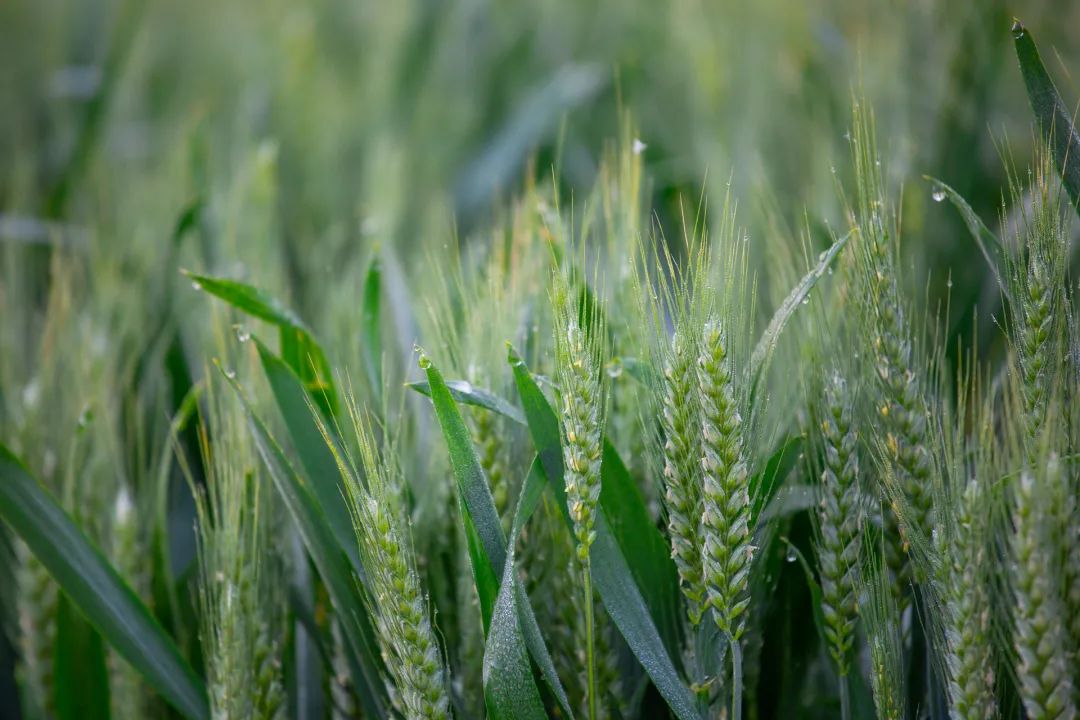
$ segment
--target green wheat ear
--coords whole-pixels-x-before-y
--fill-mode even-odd
[[[208,400],[210,414],[201,429],[201,446],[207,477],[205,488],[198,485],[189,474],[188,480],[195,498],[198,521],[197,546],[200,577],[198,597],[201,625],[200,636],[206,661],[211,712],[214,717],[247,717],[260,720],[279,720],[286,713],[285,692],[281,674],[282,607],[284,600],[268,528],[272,515],[266,483],[256,475],[256,460],[237,397],[218,397],[212,385]]]
[[[346,483],[346,491],[363,564],[369,573],[367,593],[381,650],[396,691],[395,698],[400,712],[409,720],[442,720],[450,717],[450,701],[446,686],[447,673],[443,664],[443,657],[431,625],[428,605],[416,567],[409,526],[402,505],[403,481],[393,438],[379,447],[372,430],[371,422],[352,398],[347,398],[347,407],[355,433],[360,465],[356,467],[350,454],[343,455],[328,441]],[[429,362],[422,355],[421,363]]]
[[[862,503],[859,477],[858,434],[855,423],[855,407],[853,394],[844,378],[835,370],[826,380],[818,425],[823,449],[823,467],[820,477],[820,503],[817,514],[817,544],[821,575],[822,605],[828,649],[842,677],[849,673],[857,613],[857,601],[859,590],[859,560],[861,552],[861,533]]]
[[[872,403],[883,431],[880,443],[907,506],[903,523],[897,524],[896,507],[885,511],[884,518],[888,533],[886,539],[890,564],[901,590],[911,566],[898,551],[899,531],[928,537],[932,523],[932,458],[930,454],[925,370],[915,349],[913,328],[900,292],[896,251],[896,221],[892,218],[884,196],[872,114],[856,103],[854,109],[854,136],[853,143],[857,188],[857,204],[851,220],[859,235],[859,267],[862,288],[861,321],[869,340],[877,391]],[[913,538],[903,537],[904,555]]]
[[[870,678],[877,715],[882,720],[904,720],[907,716],[900,611],[884,558],[870,557],[863,569],[864,600],[860,605],[859,612],[865,626],[870,653]],[[863,545],[872,548],[875,538],[869,531]],[[885,538],[877,537],[878,542],[884,543]]]
[[[1051,535],[1056,524],[1048,521],[1057,513],[1064,489],[1061,461],[1053,454],[1037,468],[1022,470],[1015,489],[1012,579],[1016,605],[1014,612],[1014,643],[1018,661],[1016,670],[1022,702],[1030,719],[1075,719],[1077,711],[1070,671],[1069,653],[1066,646],[1069,636],[1066,629],[1063,603],[1056,584],[1059,569],[1053,561],[1055,540]]]
[[[117,570],[127,581],[137,595],[145,599],[149,593],[149,582],[143,544],[140,537],[136,511],[126,485],[121,484],[114,505],[111,530],[112,539],[111,556]],[[147,696],[137,671],[113,651],[109,656],[109,689],[112,718],[136,720],[145,716],[148,711]]]
[[[701,470],[701,441],[695,343],[681,333],[677,333],[671,344],[670,354],[663,370],[663,387],[661,395],[661,411],[663,475],[669,534],[672,550],[680,578],[682,591],[687,603],[687,612],[691,627],[699,626],[706,604],[706,591],[702,561],[701,520],[702,513]]]
[[[754,548],[751,544],[748,470],[743,454],[743,425],[733,385],[733,370],[721,329],[716,322],[709,322],[705,328],[697,364],[697,374],[701,406],[701,421],[703,488],[702,516],[703,568],[709,603],[719,629],[736,642],[743,631],[742,615],[749,603],[746,593]]]

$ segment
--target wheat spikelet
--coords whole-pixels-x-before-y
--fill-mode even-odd
[[[349,412],[355,429],[366,486],[354,470],[339,457],[338,461],[344,475],[360,551],[369,574],[367,592],[382,654],[393,681],[394,696],[401,712],[409,720],[441,720],[450,717],[450,705],[445,683],[446,675],[438,645],[429,619],[427,602],[416,569],[408,526],[400,511],[400,478],[394,461],[378,453],[369,423],[360,413],[354,402],[349,401]],[[392,457],[393,448],[386,451]]]
[[[861,504],[856,429],[854,423],[854,402],[846,383],[839,373],[835,372],[826,380],[821,418],[819,424],[824,453],[824,465],[820,480],[820,504],[817,515],[818,539],[818,554],[821,575],[822,609],[825,621],[825,633],[830,652],[842,676],[848,674],[857,613],[856,608],[859,582],[858,573],[861,533]]]
[[[19,635],[18,639],[19,653],[16,675],[21,691],[21,698],[26,713],[32,717],[44,717],[51,712],[53,705],[53,648],[55,641],[55,620],[58,600],[57,587],[46,569],[21,541],[15,541],[17,591],[16,601]]]
[[[578,555],[587,571],[589,550],[595,538],[594,523],[600,492],[600,467],[602,452],[603,411],[600,372],[586,333],[575,318],[569,317],[558,341],[560,362],[559,375],[561,387],[561,418],[564,441],[564,463],[567,498],[574,527]]]
[[[928,536],[932,520],[931,458],[928,450],[927,408],[921,369],[914,350],[912,327],[899,291],[893,234],[886,213],[872,117],[855,104],[855,161],[858,184],[858,209],[852,221],[861,239],[862,254],[860,260],[863,282],[863,318],[870,341],[878,392],[874,404],[884,429],[883,440],[893,472],[909,506],[904,525],[924,536]],[[891,530],[895,519],[886,517],[886,526]],[[899,563],[893,559],[894,571]]]
[[[990,605],[985,573],[988,549],[983,545],[986,507],[983,499],[984,491],[978,480],[970,480],[955,499],[951,532],[938,534],[938,555],[945,564],[941,585],[945,596],[946,625],[944,634],[946,647],[945,661],[948,678],[948,693],[954,716],[966,720],[989,720],[997,715],[994,687],[993,656],[990,621]]]
[[[111,552],[113,563],[117,570],[127,581],[138,596],[146,598],[149,590],[145,562],[132,500],[126,486],[122,485],[117,494],[112,520],[112,543]],[[147,712],[147,698],[138,673],[129,663],[114,652],[110,652],[108,660],[109,666],[109,691],[112,717],[121,720],[136,720],[145,716]]]
[[[673,341],[669,359],[665,367],[661,407],[663,475],[668,530],[674,559],[679,573],[681,588],[687,603],[687,613],[692,628],[700,623],[707,599],[702,566],[701,520],[702,510],[701,486],[701,448],[699,426],[697,379],[694,363],[693,344],[678,335]]]
[[[1012,581],[1015,593],[1014,642],[1018,660],[1016,671],[1022,700],[1028,717],[1034,720],[1072,720],[1076,715],[1066,647],[1067,635],[1061,601],[1054,583],[1055,569],[1051,561],[1053,541],[1048,535],[1052,523],[1046,521],[1053,516],[1054,485],[1061,482],[1061,467],[1055,455],[1036,473],[1025,468],[1015,489]]]
[[[706,326],[698,360],[697,372],[701,406],[703,490],[702,515],[703,567],[709,602],[719,629],[735,641],[742,633],[742,614],[750,601],[745,595],[753,552],[750,540],[750,503],[747,466],[742,456],[741,420],[732,385],[732,370],[722,331],[715,322]]]

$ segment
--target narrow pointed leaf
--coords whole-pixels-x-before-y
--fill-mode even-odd
[[[337,463],[311,411],[309,396],[300,379],[295,372],[253,335],[262,366],[292,442],[305,472],[313,495],[328,523],[333,536],[346,554],[359,577],[366,577],[359,554],[359,549],[345,497],[344,481]]]
[[[799,281],[774,314],[751,355],[749,378],[752,398],[756,393],[758,386],[766,373],[773,353],[786,324],[802,304],[818,281],[825,275],[830,265],[852,236],[850,232],[839,239],[819,256],[818,263]]]
[[[521,529],[535,508],[546,483],[541,464],[537,458],[531,467],[518,501],[500,585],[491,621],[483,659],[483,675],[485,698],[489,714],[494,719],[534,718],[539,720],[547,717],[539,692],[534,681],[516,597],[520,594],[514,566],[514,548]]]
[[[315,401],[329,416],[337,413],[337,397],[329,364],[322,349],[307,326],[291,309],[269,294],[253,286],[241,282],[183,271],[199,288],[223,300],[242,312],[274,325],[279,329],[282,358],[303,382]]]
[[[45,489],[39,485],[11,452],[0,445],[0,515],[23,540],[60,586],[71,601],[94,627],[171,705],[188,718],[198,719],[209,718],[209,707],[204,684],[182,657],[173,641],[126,584]]]
[[[373,389],[378,395],[382,393],[382,341],[381,318],[381,265],[377,253],[372,257],[365,276],[361,313],[361,339],[366,369]]]
[[[1072,118],[1060,96],[1043,63],[1031,32],[1016,19],[1012,28],[1016,53],[1032,109],[1042,137],[1052,148],[1056,164],[1066,190],[1075,208],[1080,209],[1080,137],[1072,122]]]
[[[500,414],[523,426],[527,423],[521,411],[502,398],[465,380],[446,380],[446,384],[453,399],[460,403],[484,408]],[[407,383],[407,387],[423,395],[430,397],[431,391],[428,382],[424,381]]]

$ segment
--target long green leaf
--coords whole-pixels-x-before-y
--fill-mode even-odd
[[[472,527],[476,532],[475,541],[470,540],[470,559],[473,565],[478,592],[483,592],[491,585],[485,578],[488,572],[504,574],[507,553],[502,528],[487,481],[467,428],[441,372],[426,358],[422,358],[422,365],[426,372],[433,405],[449,450],[458,491],[459,503],[465,517],[467,531]],[[529,652],[538,665],[545,680],[568,717],[572,717],[569,703],[543,639],[533,611],[523,590],[515,583],[514,593],[518,617]],[[485,618],[485,626],[490,633],[490,618]],[[491,598],[492,612],[498,598]]]
[[[372,257],[365,276],[361,312],[361,339],[366,369],[372,389],[377,395],[381,395],[383,389],[382,374],[381,288],[381,265],[377,253]]]
[[[519,533],[536,506],[546,483],[541,464],[537,458],[533,463],[519,497],[497,599],[495,603],[483,659],[483,674],[485,698],[489,714],[494,719],[534,718],[541,719],[547,716],[529,664],[528,650],[515,597],[520,594],[514,564],[514,550]]]
[[[324,352],[308,327],[291,309],[269,294],[253,286],[237,281],[204,275],[184,270],[185,275],[192,279],[194,285],[249,315],[275,325],[279,330],[282,358],[303,382],[315,401],[329,416],[337,413],[337,397],[329,364]]]
[[[1052,148],[1057,167],[1068,195],[1075,208],[1080,212],[1080,137],[1072,123],[1072,118],[1044,66],[1031,33],[1015,18],[1012,29],[1015,49],[1031,106],[1042,137]]]
[[[446,384],[452,397],[459,403],[484,408],[500,414],[523,426],[527,423],[521,411],[502,398],[465,380],[446,380]],[[427,397],[431,396],[430,385],[425,381],[407,383],[407,387]]]
[[[609,527],[623,555],[634,560],[630,565],[630,569],[669,652],[673,658],[679,657],[679,630],[681,619],[677,571],[671,556],[670,546],[649,516],[644,499],[614,447],[605,438],[601,468],[601,506],[608,520]]]
[[[243,403],[257,450],[323,581],[346,638],[353,667],[352,679],[366,715],[382,719],[389,716],[381,662],[370,621],[348,558],[331,530],[330,525],[313,493],[297,474],[263,422],[253,411],[246,397],[236,382],[228,378]]]
[[[105,647],[100,636],[75,609],[66,595],[59,598],[56,620],[56,643],[54,667],[54,704],[58,720],[106,720],[110,716],[109,680],[106,663]]]
[[[174,707],[188,718],[209,718],[209,707],[204,684],[181,656],[175,644],[116,572],[47,492],[42,488],[9,450],[0,444],[0,515],[14,529],[96,630]]]
[[[636,583],[629,565],[612,532],[602,505],[597,515],[595,528],[597,536],[591,551],[594,582],[608,613],[658,690],[679,718],[689,720],[698,718],[694,697],[680,677]],[[563,466],[558,419],[523,360],[510,348],[510,361],[533,441],[544,468],[551,488],[569,525],[570,521],[563,481]]]
[[[755,396],[760,383],[767,372],[774,350],[787,323],[802,304],[818,281],[825,275],[830,265],[852,236],[850,232],[839,239],[829,248],[820,254],[817,264],[800,280],[781,304],[774,314],[754,349],[751,358],[749,371],[751,397]]]
[[[359,553],[359,549],[345,497],[344,481],[337,463],[311,411],[308,394],[302,382],[295,372],[253,335],[262,366],[292,442],[305,472],[312,493],[327,521],[334,538],[346,554],[359,577],[366,578]]]

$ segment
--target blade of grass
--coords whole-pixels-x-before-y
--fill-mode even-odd
[[[484,389],[477,387],[465,380],[447,380],[445,383],[453,399],[459,403],[480,407],[496,412],[525,427],[526,421],[521,411],[502,398]],[[431,397],[429,382],[423,381],[407,383],[407,387],[427,397]]]
[[[56,645],[54,667],[54,703],[58,720],[88,720],[107,719],[109,715],[109,678],[106,662],[105,647],[101,637],[78,613],[67,596],[62,595],[59,599],[56,622]]]
[[[1030,103],[1043,139],[1052,147],[1055,160],[1065,188],[1074,207],[1080,213],[1080,136],[1073,125],[1071,117],[1044,65],[1031,33],[1018,19],[1014,19],[1012,30],[1016,53]]]
[[[376,395],[381,395],[383,387],[382,376],[381,289],[381,266],[377,249],[368,266],[365,277],[361,310],[361,335],[362,349],[369,381]]]
[[[530,667],[527,647],[515,598],[520,594],[514,564],[514,549],[521,529],[535,508],[547,483],[539,459],[534,459],[522,490],[516,509],[500,585],[491,620],[483,661],[484,692],[489,714],[495,719],[534,718],[541,719],[547,716]]]
[[[686,720],[698,718],[693,695],[682,681],[659,633],[625,558],[609,526],[605,511],[600,507],[595,528],[597,535],[592,550],[594,582],[607,611],[658,690],[679,718]],[[551,488],[563,511],[565,520],[570,523],[563,480],[563,463],[558,419],[523,360],[511,347],[509,358],[532,438]]]
[[[346,501],[344,481],[337,463],[311,411],[308,392],[294,370],[265,346],[258,338],[252,335],[263,369],[293,445],[302,465],[315,500],[324,514],[334,538],[347,556],[354,570],[362,580],[366,578]],[[328,433],[334,428],[328,427]]]
[[[0,516],[14,529],[96,630],[174,707],[188,718],[210,718],[205,685],[181,656],[176,646],[137,597],[49,494],[37,483],[14,455],[0,444]]]
[[[679,657],[679,628],[681,620],[677,571],[672,559],[669,545],[649,516],[644,499],[614,447],[605,438],[601,471],[601,490],[600,503],[608,521],[608,525],[623,555],[634,560],[630,568],[671,657]]]
[[[282,358],[302,381],[314,400],[329,417],[337,413],[337,395],[329,365],[324,352],[305,323],[290,309],[274,297],[253,286],[233,280],[224,279],[182,270],[195,286],[228,303],[240,311],[274,325],[279,329]]]

